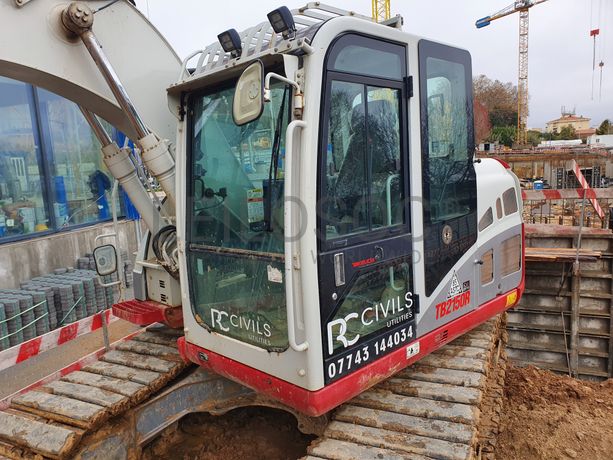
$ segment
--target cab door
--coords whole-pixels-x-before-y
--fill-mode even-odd
[[[405,45],[356,34],[344,34],[333,43],[326,58],[319,153],[318,214],[318,267],[325,384],[331,383],[411,341],[416,336],[415,319],[417,300],[413,292],[412,269],[412,244],[408,192],[408,83]]]

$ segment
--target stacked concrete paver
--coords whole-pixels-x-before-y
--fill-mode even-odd
[[[68,268],[55,270],[53,274],[36,277],[21,284],[20,289],[0,289],[0,351],[36,337],[57,328],[89,316],[112,306],[115,296],[113,287],[103,287],[100,283],[96,271],[89,269],[89,258],[88,267],[81,269]],[[108,279],[102,282],[112,281]]]

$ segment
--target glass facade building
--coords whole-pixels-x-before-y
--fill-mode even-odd
[[[111,219],[111,191],[113,179],[103,163],[99,143],[76,104],[55,94],[16,80],[0,77],[0,244],[7,242],[66,230]],[[118,135],[111,126],[103,122],[109,133]],[[123,214],[123,206],[118,206],[118,211]]]

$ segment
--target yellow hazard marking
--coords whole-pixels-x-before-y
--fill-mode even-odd
[[[507,295],[506,306],[507,307],[509,307],[513,305],[517,302],[517,299],[518,295],[516,290],[513,291],[513,292]]]

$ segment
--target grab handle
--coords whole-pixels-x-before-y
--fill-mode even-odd
[[[295,326],[296,310],[296,303],[294,297],[302,291],[299,280],[297,290],[294,277],[299,275],[300,266],[297,240],[298,236],[297,230],[300,226],[300,208],[296,211],[295,201],[300,204],[298,199],[300,186],[299,165],[299,150],[294,147],[294,135],[297,129],[303,130],[307,125],[304,121],[294,120],[287,126],[286,135],[285,178],[285,190],[284,211],[285,233],[284,251],[285,257],[285,286],[287,313],[288,339],[292,349],[299,352],[307,350],[309,345],[307,341],[297,344]],[[302,296],[298,295],[299,301],[302,305]]]

